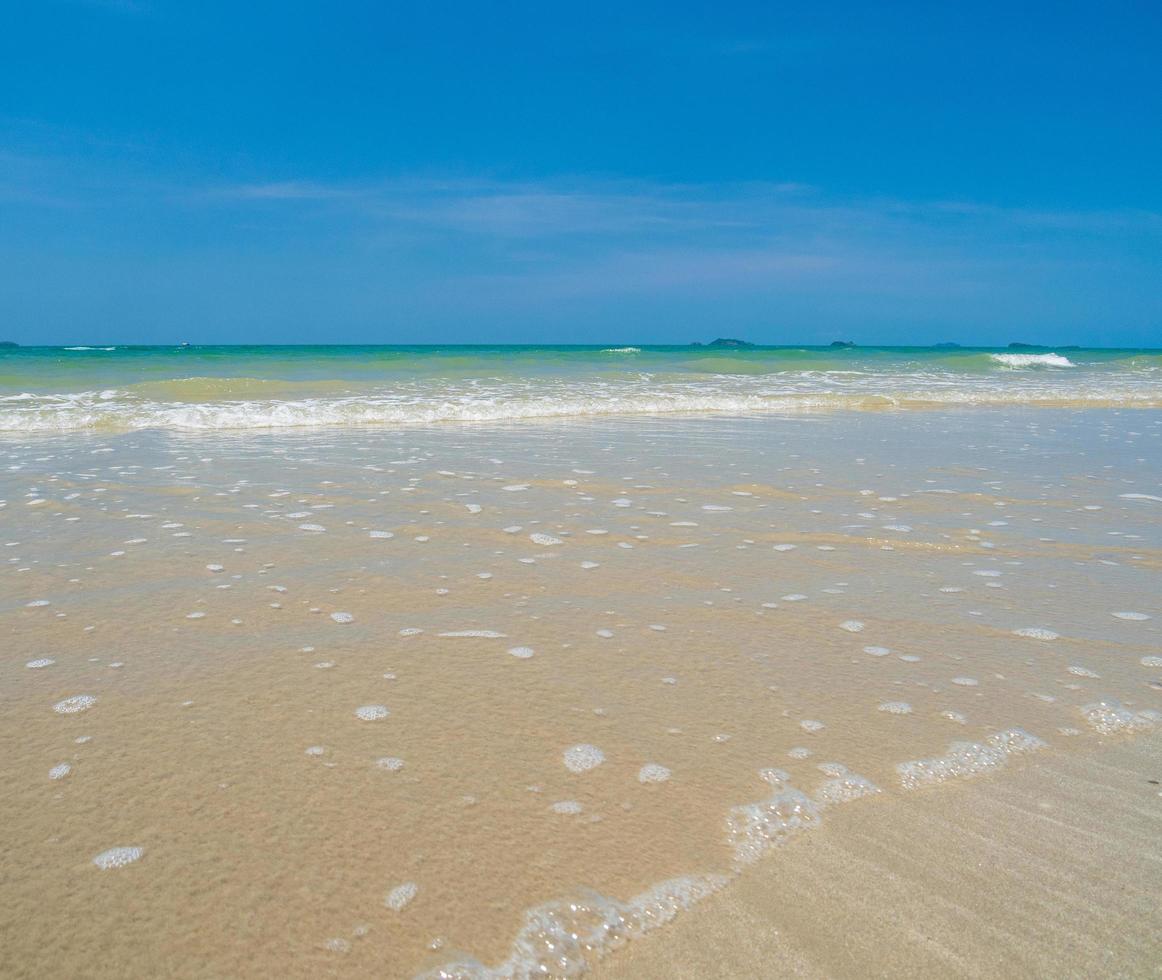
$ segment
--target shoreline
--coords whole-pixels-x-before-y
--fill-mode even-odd
[[[575,931],[603,944],[607,928],[648,933],[594,966],[623,976],[720,975],[907,973],[977,973],[1000,957],[1043,974],[1054,950],[1006,919],[1044,920],[1043,900],[1085,920],[1084,937],[1123,928],[1123,964],[1140,962],[1146,911],[1117,897],[1141,894],[1142,852],[1158,868],[1133,776],[1157,764],[1157,733],[1123,745],[1108,736],[1159,727],[1158,414],[1025,413],[595,423],[382,433],[27,438],[4,444],[5,590],[0,734],[14,749],[0,760],[5,875],[0,888],[1,941],[25,975],[412,976],[462,959],[503,964],[523,928],[526,964]],[[1085,839],[1096,834],[1106,879],[1064,845]],[[978,850],[994,838],[1005,862],[998,870]],[[570,970],[597,959],[596,950],[574,949]],[[926,905],[944,914],[919,941]],[[1028,839],[1029,811],[1047,826]],[[1075,865],[1075,886],[1053,869]],[[1077,962],[1096,962],[1086,938]]]
[[[1071,752],[1048,752],[995,774],[908,794],[887,796],[835,812],[822,826],[780,848],[659,932],[642,936],[603,960],[590,974],[596,980],[666,977],[681,980],[714,977],[844,977],[1144,976],[1157,974],[1158,894],[1162,887],[1162,788],[1147,780],[1162,781],[1162,735],[1149,734]]]

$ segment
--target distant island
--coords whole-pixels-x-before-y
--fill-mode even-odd
[[[1032,344],[1017,342],[1013,342],[1008,345],[1008,350],[1021,351],[1077,350],[1082,349],[1077,345],[1052,345]]]
[[[829,346],[834,349],[847,349],[856,347],[856,343],[849,341],[843,341],[837,340],[832,342]]]
[[[957,349],[961,347],[960,343],[950,342],[943,342],[932,345],[934,349]]]
[[[19,344],[15,342],[9,341],[0,341],[0,348],[15,348],[19,346]]]
[[[718,338],[708,344],[704,345],[699,342],[693,342],[690,346],[699,347],[705,346],[711,348],[750,348],[757,345],[743,340],[731,338]]]

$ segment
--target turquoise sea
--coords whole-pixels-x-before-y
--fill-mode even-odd
[[[370,425],[377,426],[598,416],[715,413],[741,415],[840,410],[923,409],[944,406],[1035,405],[1058,407],[1162,407],[1162,349],[900,347],[722,347],[682,346],[111,346],[0,348],[0,431],[45,431],[165,429],[190,430]]]

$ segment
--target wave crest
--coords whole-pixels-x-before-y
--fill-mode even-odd
[[[1013,368],[1040,367],[1072,368],[1078,366],[1066,357],[1055,353],[1034,354],[1028,353],[994,353],[989,355],[990,359],[1007,367]]]
[[[1028,383],[985,386],[918,384],[905,389],[895,384],[878,386],[863,380],[832,379],[825,385],[817,378],[802,378],[797,382],[765,383],[763,379],[706,379],[699,383],[661,383],[647,377],[637,381],[568,383],[484,384],[438,387],[432,384],[403,385],[362,394],[210,399],[196,402],[144,396],[138,391],[110,389],[63,395],[21,393],[0,397],[0,432],[132,431],[148,429],[195,431],[374,426],[405,427],[444,423],[496,423],[549,419],[677,415],[761,415],[842,411],[912,410],[975,407],[1162,407],[1162,390],[1154,386],[1120,388]]]

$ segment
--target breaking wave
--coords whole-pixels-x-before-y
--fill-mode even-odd
[[[1078,366],[1067,357],[1054,353],[1035,354],[1029,353],[995,353],[988,356],[994,361],[1010,368],[1044,367],[1065,368],[1072,368]]]
[[[646,376],[633,382],[580,382],[474,385],[409,384],[362,394],[234,398],[213,397],[192,401],[177,397],[156,397],[156,385],[150,384],[151,396],[132,389],[109,389],[68,394],[21,393],[0,397],[0,432],[60,432],[82,430],[128,431],[154,429],[193,431],[372,426],[403,427],[442,423],[493,422],[627,416],[696,415],[758,415],[844,411],[916,410],[961,407],[1162,407],[1162,390],[1152,387],[997,385],[934,385],[906,389],[868,383],[868,378],[819,384],[819,379],[801,379],[800,384],[767,385],[752,379],[708,379],[698,383],[660,383]]]

